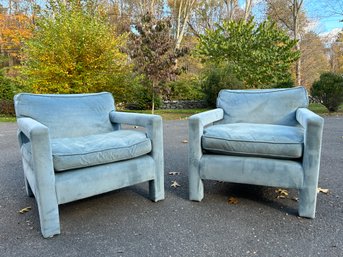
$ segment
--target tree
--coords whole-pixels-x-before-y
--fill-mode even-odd
[[[267,12],[269,17],[276,21],[288,30],[291,34],[293,39],[297,41],[295,48],[297,51],[301,51],[301,43],[300,45],[302,31],[307,23],[307,19],[303,10],[303,6],[304,0],[267,0],[268,9]],[[301,59],[299,58],[296,62],[295,68],[295,72],[296,82],[299,86],[301,83]]]
[[[289,81],[290,75],[290,67],[299,57],[299,51],[293,50],[297,40],[291,40],[286,33],[276,27],[275,23],[268,20],[258,24],[251,20],[247,22],[241,20],[237,22],[233,21],[223,23],[223,25],[217,25],[217,29],[213,30],[207,30],[205,35],[201,36],[197,52],[202,57],[204,61],[216,62],[217,63],[225,62],[232,66],[235,74],[239,80],[243,81],[246,86],[259,88],[268,87],[274,84]]]
[[[338,36],[336,40],[331,45],[329,49],[330,51],[330,59],[331,71],[335,73],[343,73],[343,32],[341,32]]]
[[[130,56],[134,63],[136,69],[139,73],[144,74],[151,84],[152,102],[152,113],[154,113],[156,96],[160,96],[163,88],[162,84],[175,78],[179,71],[176,67],[176,61],[178,57],[182,55],[182,51],[180,50],[175,51],[175,42],[171,36],[171,24],[170,20],[165,18],[159,20],[154,17],[148,13],[142,17],[141,22],[134,25],[135,30],[131,34],[128,46]]]
[[[186,32],[191,13],[196,4],[196,0],[169,0],[168,3],[172,11],[173,17],[174,17],[175,31],[175,38],[176,42],[175,47],[176,49],[180,49],[182,41]]]
[[[23,73],[27,78],[27,83],[31,84],[33,92],[42,93],[84,93],[104,90],[113,91],[113,87],[119,87],[125,78],[130,69],[127,63],[127,55],[120,51],[125,42],[125,36],[116,36],[113,30],[98,14],[93,8],[89,11],[89,6],[82,5],[81,1],[75,0],[68,1],[68,5],[64,4],[63,0],[60,0],[50,7],[50,10],[37,20],[37,28],[34,32],[33,36],[27,43],[25,50],[25,64],[23,68]]]
[[[314,81],[317,80],[322,73],[329,70],[329,64],[324,45],[319,36],[313,32],[308,32],[302,36],[301,45],[300,43],[301,51],[301,60],[302,66],[301,72],[302,76],[301,81],[301,85],[305,86],[308,89],[310,89]]]
[[[12,66],[20,62],[20,52],[24,41],[31,37],[33,28],[32,23],[32,16],[27,15],[17,8],[14,13],[11,8],[5,8],[0,4],[0,58],[2,55],[5,59],[4,62],[8,62],[7,65],[2,66]]]
[[[342,75],[337,74],[328,72],[321,75],[319,80],[314,82],[311,91],[311,95],[315,97],[320,100],[325,107],[330,111],[328,112],[334,112],[338,110],[341,103],[343,103],[343,79]]]

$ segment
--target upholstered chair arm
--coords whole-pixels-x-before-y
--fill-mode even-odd
[[[34,174],[33,174],[36,179],[35,183],[36,182],[39,187],[44,187],[51,188],[52,184],[54,188],[55,181],[52,158],[52,152],[50,143],[49,132],[48,128],[34,119],[25,117],[26,118],[18,118],[17,121],[19,131],[19,137],[22,137],[22,141],[24,134],[26,140],[30,142],[31,146],[32,160]],[[34,188],[31,189],[34,191]],[[22,133],[23,135],[20,135]]]
[[[202,154],[201,145],[201,139],[203,132],[203,130],[205,126],[222,119],[224,114],[223,109],[219,108],[216,109],[207,111],[198,114],[192,115],[189,119],[189,152],[191,156],[189,156],[191,162],[194,158],[195,159],[199,160]]]
[[[38,208],[41,214],[40,220],[43,237],[48,237],[59,232],[58,212],[57,203],[57,198],[55,188],[55,177],[52,158],[52,152],[50,142],[49,131],[47,127],[33,119],[24,117],[26,118],[18,118],[17,121],[19,132],[18,137],[20,137],[20,143],[30,143],[31,147],[32,161],[32,169],[27,162],[23,162],[24,168],[25,176],[29,183],[32,191],[36,198]],[[58,222],[52,222],[50,221],[57,221]]]
[[[148,136],[153,142],[153,149],[154,147],[154,143],[156,147],[160,145],[163,145],[163,133],[162,118],[158,115],[131,113],[112,111],[110,114],[110,119],[112,123],[116,124],[124,124],[140,126],[144,127],[147,131]]]
[[[189,149],[188,164],[189,186],[189,199],[196,201],[201,201],[204,195],[203,184],[199,172],[199,166],[202,155],[203,155],[201,147],[201,139],[203,132],[205,126],[217,121],[223,119],[223,111],[220,107],[216,109],[204,112],[194,115],[189,118],[189,141],[188,145]]]
[[[145,128],[148,136],[150,138],[152,145],[152,151],[150,154],[156,162],[156,183],[149,186],[155,187],[154,191],[157,192],[153,198],[154,202],[163,199],[164,199],[164,166],[163,143],[163,125],[161,116],[157,115],[147,114],[131,113],[112,111],[110,114],[110,121],[115,124],[127,124],[132,125],[141,126]]]
[[[304,175],[304,183],[308,184],[317,185],[319,172],[322,138],[324,119],[306,108],[299,108],[296,113],[296,118],[298,122],[302,125],[305,130],[304,139],[304,144],[303,165],[305,174]]]

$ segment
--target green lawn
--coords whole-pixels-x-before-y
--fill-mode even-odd
[[[16,121],[15,117],[8,116],[0,115],[0,122],[15,122]]]
[[[208,110],[208,109],[170,109],[166,110],[155,110],[155,114],[160,115],[161,115],[164,120],[181,120],[186,119],[190,116],[194,114]],[[323,105],[319,104],[310,104],[310,109],[316,113],[320,115],[343,115],[343,103],[339,108],[338,112],[333,113],[329,113],[325,107]],[[7,116],[0,115],[0,122],[14,122],[16,118]],[[125,112],[130,112],[147,113],[147,114],[151,113],[151,110],[125,110]]]
[[[343,115],[343,104],[340,105],[338,112],[330,113],[328,111],[325,106],[321,105],[323,104],[314,103],[312,104],[310,104],[309,108],[314,112],[320,115],[324,114],[325,115],[334,115],[338,114]]]
[[[161,115],[164,120],[181,120],[186,119],[190,116],[194,114],[202,112],[207,110],[209,109],[164,109],[162,110],[155,110],[155,113],[153,114]],[[125,112],[134,112],[151,114],[151,110],[125,110]]]

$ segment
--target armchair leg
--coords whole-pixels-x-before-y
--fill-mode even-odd
[[[189,199],[193,201],[199,201],[199,202],[203,199],[204,195],[204,188],[203,183],[197,171],[194,172],[190,171],[189,174]]]
[[[152,201],[156,202],[164,199],[165,197],[164,188],[163,179],[162,181],[156,180],[152,180],[150,181],[149,182],[149,196]]]
[[[29,181],[28,183],[26,176],[25,178],[25,188],[27,196],[31,197],[35,196],[34,195],[32,191],[30,184],[29,186]]]
[[[299,216],[304,217],[311,218],[315,218],[316,203],[317,195],[317,187],[308,187],[299,190]]]
[[[44,238],[47,238],[52,237],[57,234],[60,234],[60,228],[59,213],[57,201],[43,197],[46,199],[40,199],[39,200],[40,196],[36,197],[38,207],[40,223],[41,228],[41,232]]]

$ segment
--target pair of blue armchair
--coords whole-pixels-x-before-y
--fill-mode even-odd
[[[164,199],[163,129],[161,116],[119,112],[115,110],[114,99],[110,93],[66,95],[38,95],[23,93],[15,96],[15,106],[18,128],[18,136],[22,157],[26,190],[27,194],[36,198],[43,237],[49,237],[60,233],[60,227],[58,205],[143,182],[149,182],[150,197],[154,202]],[[240,91],[224,90],[219,93],[217,109],[192,116],[189,120],[189,186],[190,200],[200,201],[203,197],[203,179],[211,179],[242,183],[296,188],[300,190],[299,215],[313,218],[315,211],[323,119],[306,109],[309,100],[303,87],[289,89],[259,90]],[[145,131],[121,129],[121,123],[145,127]]]

